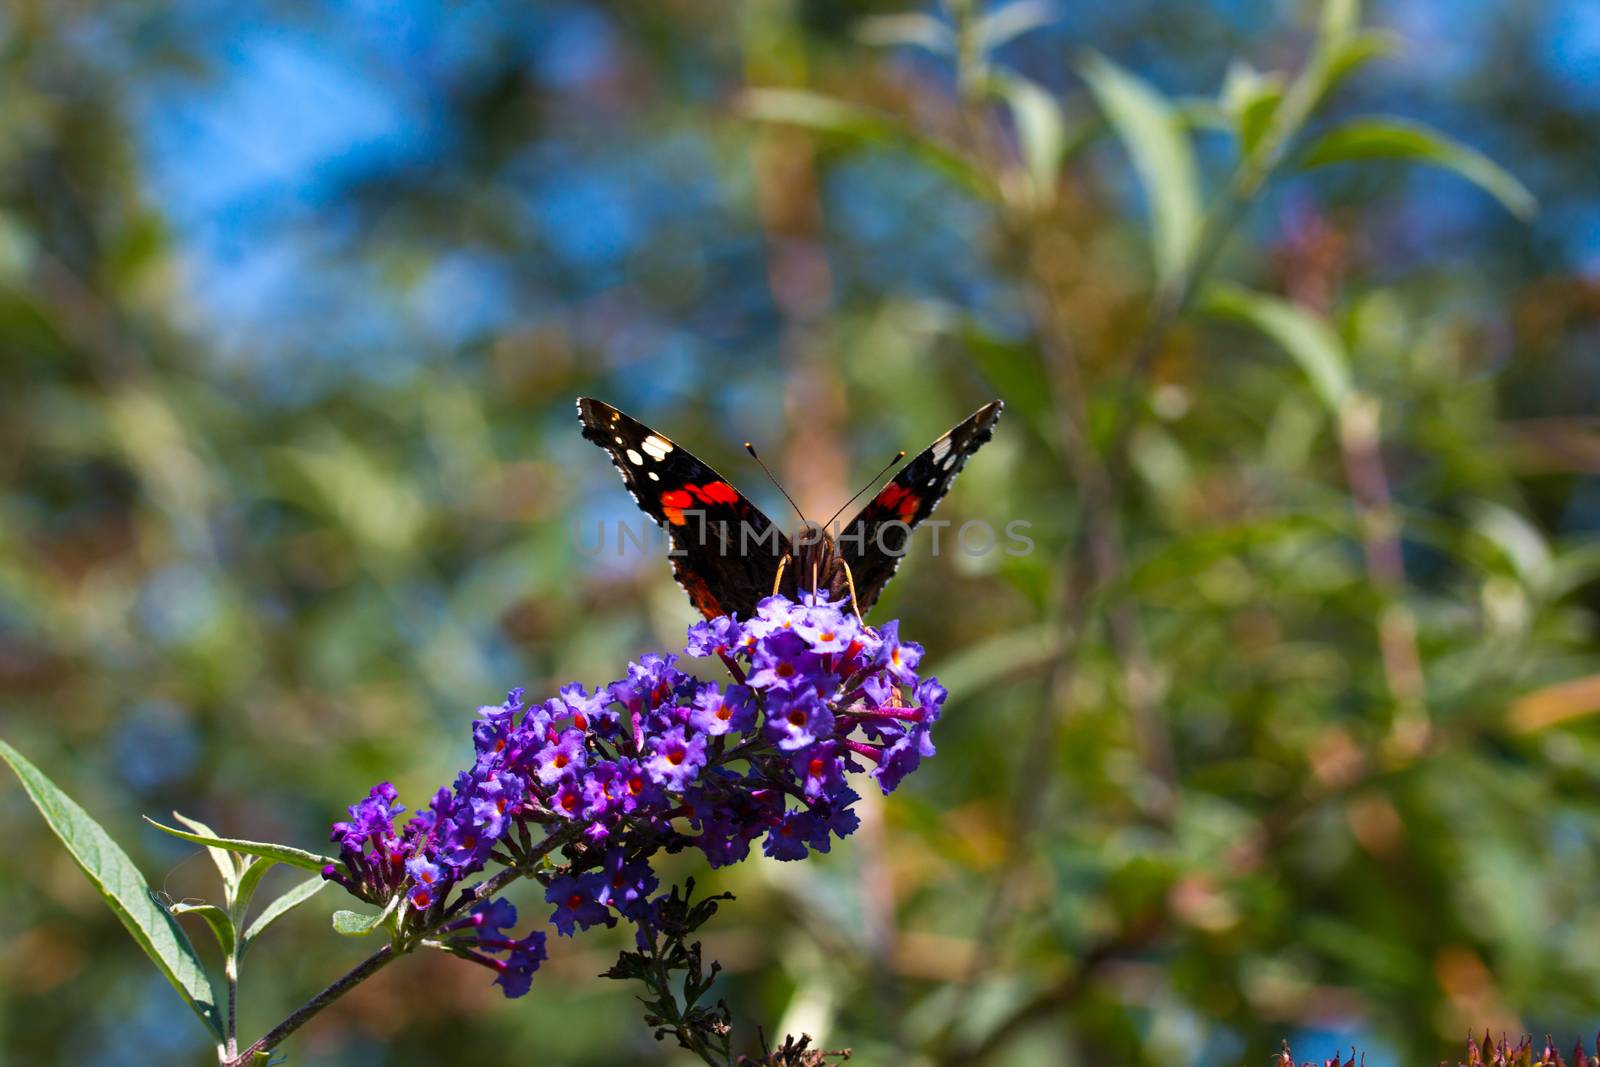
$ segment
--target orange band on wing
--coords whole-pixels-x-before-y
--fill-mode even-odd
[[[670,490],[662,493],[658,499],[662,507],[664,515],[672,525],[684,525],[686,521],[683,514],[683,509],[689,507],[694,501],[688,492],[681,490]]]
[[[876,502],[887,509],[894,511],[902,521],[908,521],[916,512],[921,502],[920,496],[905,486],[895,483],[884,489]]]
[[[737,502],[739,496],[737,492],[724,481],[707,482],[703,487],[691,484],[685,486],[685,489],[701,502],[707,504],[731,504]]]

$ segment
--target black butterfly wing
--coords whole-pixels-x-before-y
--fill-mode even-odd
[[[898,567],[913,528],[931,514],[971,455],[990,439],[1004,402],[997,399],[983,406],[915,457],[839,532],[837,553],[851,568],[859,611],[865,613],[871,608]]]
[[[750,618],[758,601],[770,593],[780,560],[791,551],[789,540],[768,517],[707,464],[657,432],[606,403],[582,397],[577,403],[584,436],[607,451],[639,507],[668,532],[673,548],[671,559],[675,577],[697,609],[708,619],[730,613]]]

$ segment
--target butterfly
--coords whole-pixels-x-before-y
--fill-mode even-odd
[[[882,487],[851,521],[835,532],[808,521],[792,540],[714,469],[660,433],[604,402],[582,397],[576,402],[585,437],[607,451],[638,505],[670,534],[673,573],[695,607],[708,619],[727,614],[750,618],[761,598],[781,592],[796,600],[801,590],[824,592],[833,600],[849,600],[860,615],[869,611],[898,567],[912,529],[929,516],[972,454],[989,440],[1003,408],[1002,400],[989,402],[931,444]]]

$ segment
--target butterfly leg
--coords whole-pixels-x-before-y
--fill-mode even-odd
[[[790,553],[785,553],[780,562],[773,584],[771,595],[777,596],[784,572],[792,557]]]
[[[870,626],[866,624],[859,610],[852,572],[847,562],[840,560],[843,565],[848,587],[850,592],[851,608],[863,629],[869,633],[875,633]]]

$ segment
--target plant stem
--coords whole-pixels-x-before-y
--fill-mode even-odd
[[[382,947],[294,1011],[275,1027],[237,1056],[226,1063],[223,1067],[244,1067],[252,1062],[257,1054],[270,1051],[303,1025],[356,986],[399,957],[392,943]]]
[[[1339,413],[1339,443],[1352,499],[1360,520],[1365,561],[1369,579],[1385,601],[1378,623],[1379,650],[1387,689],[1396,709],[1389,739],[1392,756],[1404,761],[1415,757],[1427,743],[1430,727],[1415,617],[1403,598],[1406,579],[1399,526],[1381,448],[1379,400],[1356,391],[1346,400]]]
[[[681,1047],[696,1054],[710,1067],[729,1067],[731,1053],[725,1051],[721,1061],[713,1057],[713,1052],[705,1047],[704,1041],[685,1020],[684,1011],[689,1005],[680,1008],[677,995],[672,990],[670,975],[666,963],[661,957],[656,934],[651,931],[649,952],[653,973],[653,980],[649,982],[658,998],[658,1005],[668,1013],[665,1021],[671,1024],[673,1032]]]
[[[564,831],[550,836],[529,854],[522,866],[504,869],[475,887],[463,891],[451,907],[445,910],[432,922],[398,946],[394,943],[383,946],[292,1012],[281,1022],[242,1052],[235,1054],[233,998],[235,983],[230,980],[229,995],[230,1000],[228,1046],[230,1057],[223,1062],[222,1067],[247,1067],[259,1053],[269,1052],[302,1026],[358,985],[418,945],[464,907],[493,896],[514,881],[533,873],[533,868],[544,856],[571,841],[573,831]]]
[[[238,1056],[237,1046],[238,952],[236,947],[228,953],[224,963],[224,968],[227,991],[227,1004],[225,1024],[225,1058],[231,1060]]]

